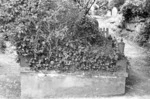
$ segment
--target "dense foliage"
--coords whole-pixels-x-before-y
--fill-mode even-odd
[[[133,1],[127,2],[123,5],[122,9],[123,17],[124,17],[123,24],[125,29],[127,28],[126,26],[130,24],[144,24],[142,25],[141,26],[142,29],[139,31],[134,31],[137,33],[132,32],[134,33],[130,34],[132,33],[128,34],[130,39],[131,38],[132,38],[132,42],[133,41],[140,45],[141,46],[142,46],[147,43],[148,43],[150,34],[148,33],[150,32],[149,27],[150,29],[149,24],[149,9],[148,11],[149,7],[149,3],[150,3],[148,0],[146,0],[142,2],[142,0],[140,1],[135,0]],[[130,30],[132,31],[135,29]]]
[[[26,32],[18,34],[17,47],[18,54],[27,57],[31,58],[29,62],[29,66],[34,70],[51,70],[70,71],[74,71],[78,70],[78,71],[82,70],[86,71],[87,70],[98,70],[111,71],[113,72],[117,70],[116,63],[118,59],[118,55],[114,50],[110,50],[111,53],[106,55],[102,54],[97,54],[103,52],[102,48],[107,48],[104,46],[109,46],[104,42],[110,42],[105,38],[103,37],[95,27],[97,25],[93,20],[88,17],[86,17],[76,21],[76,23],[74,27],[74,31],[73,33],[67,32],[65,28],[64,31],[56,31],[53,33],[51,33],[44,37],[42,37],[41,32],[39,36],[38,34],[38,40],[37,37],[34,38],[35,35],[30,35]],[[96,49],[99,49],[95,52],[92,51]]]
[[[9,0],[2,3],[1,6],[3,14],[0,16],[2,32],[5,32],[15,44],[18,55],[24,57],[29,58],[29,65],[32,70],[58,70],[62,71],[91,70],[100,70],[111,71],[113,72],[117,70],[116,63],[119,58],[119,54],[116,54],[115,47],[113,51],[112,48],[106,48],[112,44],[108,44],[109,40],[101,35],[98,29],[98,22],[90,17],[86,16],[87,10],[85,9],[81,9],[72,2],[65,0]],[[106,49],[110,49],[108,54],[104,54]],[[99,49],[96,51],[94,50]]]
[[[128,4],[122,8],[122,12],[125,20],[127,22],[131,22],[129,21],[133,20],[138,17],[139,18],[147,18],[148,16],[148,12],[144,9],[142,5],[140,5],[138,6],[131,3]]]
[[[148,19],[145,23],[145,27],[142,28],[144,28],[142,32],[137,36],[137,43],[141,46],[145,45],[145,44],[149,43],[150,37],[150,19]]]

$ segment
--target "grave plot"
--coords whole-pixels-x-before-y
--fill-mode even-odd
[[[22,86],[22,94],[23,98],[32,97],[36,97],[37,94],[42,95],[41,97],[82,97],[89,97],[97,95],[100,96],[107,96],[123,94],[125,93],[125,83],[127,75],[126,68],[127,62],[125,57],[119,48],[118,42],[110,36],[105,36],[100,32],[98,28],[92,28],[97,24],[93,20],[88,17],[84,18],[86,19],[82,19],[76,22],[74,34],[49,34],[46,36],[42,36],[45,34],[40,33],[30,34],[22,33],[18,34],[17,49],[20,61],[21,69],[22,69],[21,73],[22,77],[21,83],[30,82],[36,82],[34,88],[40,90],[35,92],[34,94],[28,93],[27,89],[32,87],[32,83],[24,84]],[[41,79],[52,79],[45,82],[43,86]],[[51,71],[55,71],[57,76],[53,77],[54,73]],[[47,90],[49,94],[44,94],[45,90]],[[31,77],[34,79],[27,79]],[[40,74],[37,72],[43,72]],[[88,27],[83,27],[85,25]],[[53,88],[54,84],[56,86]]]

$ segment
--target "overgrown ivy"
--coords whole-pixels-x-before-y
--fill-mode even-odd
[[[78,70],[78,71],[82,70],[86,71],[93,70],[101,70],[114,72],[118,70],[116,63],[119,58],[119,54],[117,54],[115,50],[110,50],[110,53],[106,55],[98,54],[100,51],[104,52],[100,49],[94,53],[93,50],[94,47],[100,48],[106,48],[106,46],[111,46],[106,42],[111,42],[106,38],[101,35],[98,30],[98,22],[91,18],[86,16],[87,9],[81,10],[75,5],[71,2],[66,1],[62,0],[19,0],[3,2],[1,6],[4,13],[0,17],[2,27],[5,33],[9,35],[13,38],[12,40],[15,44],[18,55],[24,57],[29,58],[29,65],[32,70],[52,70],[69,71],[73,70],[74,71]]]

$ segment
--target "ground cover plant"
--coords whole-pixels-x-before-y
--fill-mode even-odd
[[[4,16],[0,16],[3,23],[3,27],[11,39],[11,43],[12,41],[16,47],[18,57],[22,56],[30,59],[28,62],[31,69],[36,71],[43,70],[49,70],[70,71],[87,71],[92,70],[99,71],[101,70],[114,72],[118,70],[116,64],[118,60],[120,55],[116,52],[116,47],[112,48],[111,45],[112,39],[104,37],[99,31],[98,26],[98,22],[94,19],[91,18],[88,14],[89,8],[93,2],[89,0],[89,2],[82,7],[77,6],[74,2],[61,0],[56,1],[54,0],[42,0],[37,1],[31,0],[30,1],[26,0],[21,1],[15,0],[17,1],[10,1],[4,2],[2,6],[6,9]],[[10,16],[7,20],[8,15],[12,15],[10,20]],[[10,7],[6,6],[8,3]],[[4,21],[4,17],[6,18]]]

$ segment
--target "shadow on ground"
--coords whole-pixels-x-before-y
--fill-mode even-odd
[[[150,95],[150,64],[149,66],[150,62],[150,61],[147,60],[147,56],[145,54],[145,57],[138,57],[130,59],[130,66],[131,64],[129,71],[129,75],[126,81],[126,95],[128,96],[132,96],[136,95],[137,96],[141,96]]]

